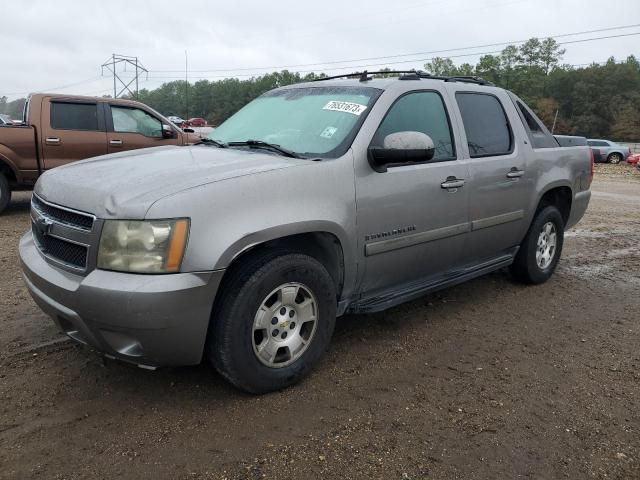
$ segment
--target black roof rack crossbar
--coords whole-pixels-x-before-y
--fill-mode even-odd
[[[473,83],[481,85],[493,86],[494,84],[479,77],[473,76],[452,76],[450,77],[446,77],[444,81],[456,81],[460,82]]]
[[[344,78],[359,77],[361,81],[366,81],[371,79],[368,75],[395,74],[412,74],[421,73],[427,75],[426,72],[421,72],[414,70],[405,70],[383,71],[377,71],[369,72],[365,70],[361,72],[357,72],[341,74],[337,75],[314,79],[313,81],[321,81],[337,79]]]
[[[405,70],[381,71],[367,72],[366,70],[362,72],[356,72],[331,76],[316,79],[312,81],[323,81],[336,79],[358,77],[360,82],[365,82],[372,79],[371,75],[381,75],[385,74],[400,75],[399,80],[408,80],[429,79],[440,80],[448,82],[459,82],[490,86],[494,86],[494,84],[479,77],[473,76],[435,76],[423,71],[417,70]]]

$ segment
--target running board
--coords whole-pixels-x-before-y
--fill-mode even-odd
[[[489,273],[512,264],[518,249],[517,247],[506,254],[502,255],[468,269],[455,271],[436,281],[432,280],[428,282],[421,281],[410,284],[401,289],[375,297],[371,297],[354,302],[347,308],[346,313],[371,313],[385,310],[392,307],[415,299],[429,293],[456,285]]]

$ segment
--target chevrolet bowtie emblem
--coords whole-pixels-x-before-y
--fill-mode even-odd
[[[34,223],[36,228],[41,235],[45,235],[50,233],[51,229],[52,223],[51,221],[43,217],[39,217]]]

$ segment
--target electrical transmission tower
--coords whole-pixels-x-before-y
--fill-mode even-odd
[[[112,54],[112,57],[106,61],[101,66],[103,75],[106,68],[113,76],[113,90],[114,98],[118,98],[122,94],[127,91],[137,99],[138,97],[138,84],[140,73],[146,73],[148,78],[148,70],[139,62],[138,57],[126,56],[124,55]],[[135,76],[129,81],[125,83],[128,78],[122,79],[117,72],[116,66],[123,63],[123,71],[126,71],[127,65],[129,65],[135,69]],[[135,81],[135,93],[130,88]]]

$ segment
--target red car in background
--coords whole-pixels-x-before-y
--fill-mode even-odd
[[[204,119],[199,117],[195,117],[190,119],[185,122],[185,126],[194,127],[206,127],[208,122]]]
[[[628,156],[626,162],[632,165],[638,165],[640,161],[640,153],[636,153]]]

